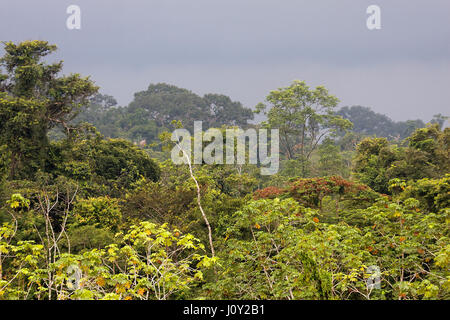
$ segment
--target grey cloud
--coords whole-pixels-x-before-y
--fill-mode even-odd
[[[422,117],[426,121],[435,113],[448,113],[449,92],[443,88],[450,81],[450,3],[446,0],[357,0],[198,0],[118,1],[104,0],[40,1],[2,0],[0,7],[0,40],[44,39],[58,45],[60,49],[57,57],[65,60],[66,70],[90,74],[106,93],[116,96],[123,105],[131,101],[133,92],[144,89],[150,82],[164,81],[180,85],[201,93],[210,91],[226,93],[250,106],[263,99],[270,89],[286,85],[293,79],[303,79],[312,85],[324,84],[346,104],[366,105],[397,119]],[[69,4],[78,4],[82,10],[82,31],[70,31],[65,28],[66,9]],[[383,28],[379,31],[370,31],[365,27],[366,7],[375,3],[381,7]]]

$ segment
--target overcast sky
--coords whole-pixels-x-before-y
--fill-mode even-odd
[[[396,120],[403,120],[420,118],[428,122],[435,113],[450,114],[450,0],[444,0],[183,0],[129,0],[125,1],[101,0],[0,0],[0,40],[22,41],[28,39],[46,40],[57,45],[60,49],[54,57],[65,61],[65,72],[77,72],[90,76],[101,88],[101,92],[113,95],[121,105],[126,105],[132,100],[134,92],[146,89],[150,83],[165,82],[184,87],[202,95],[206,93],[223,93],[251,108],[262,101],[270,90],[289,85],[293,79],[305,80],[311,86],[324,85],[341,100],[340,106],[351,105],[367,106]],[[372,4],[380,5],[382,29],[370,31],[366,26],[366,8]],[[71,3],[81,7],[81,30],[67,30],[66,25],[66,9]]]

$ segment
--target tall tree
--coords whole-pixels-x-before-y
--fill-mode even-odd
[[[302,170],[301,174],[304,178],[307,174],[307,163],[320,142],[323,138],[340,130],[345,130],[352,127],[351,122],[335,114],[334,111],[339,101],[335,96],[331,95],[325,87],[319,86],[314,89],[310,89],[304,81],[295,81],[288,87],[282,88],[272,91],[266,98],[268,105],[261,103],[257,105],[257,112],[264,111],[268,119],[267,123],[270,128],[278,128],[280,131],[281,145],[285,155],[289,159],[297,159],[301,161],[302,165]]]
[[[1,74],[0,79],[0,144],[6,144],[11,153],[10,178],[25,177],[31,175],[38,169],[43,168],[47,156],[48,142],[47,134],[50,129],[56,126],[61,126],[68,135],[73,129],[69,123],[76,115],[78,111],[98,89],[89,78],[84,78],[77,74],[72,74],[65,76],[59,76],[63,66],[62,61],[47,65],[42,59],[56,50],[56,46],[52,45],[45,41],[27,41],[17,44],[10,42],[4,43],[5,54],[0,60],[0,68],[5,70],[7,74]]]

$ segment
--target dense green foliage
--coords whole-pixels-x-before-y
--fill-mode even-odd
[[[137,93],[128,107],[119,107],[113,97],[96,94],[97,89],[89,79],[76,75],[58,77],[62,63],[47,65],[41,59],[56,48],[43,41],[29,41],[20,44],[6,43],[0,71],[0,299],[299,299],[450,299],[450,129],[443,128],[442,115],[426,126],[417,122],[411,130],[395,129],[392,122],[383,134],[371,121],[383,126],[390,122],[363,108],[348,108],[336,113],[338,100],[323,87],[310,89],[305,82],[295,81],[291,86],[272,91],[258,110],[265,110],[268,120],[253,127],[280,129],[281,151],[279,172],[271,176],[261,176],[258,164],[221,165],[215,164],[175,165],[170,159],[170,129],[174,120],[191,130],[194,120],[205,120],[204,128],[248,127],[253,116],[249,109],[223,95],[211,94],[201,97],[187,90],[164,84],[149,85],[148,90]],[[394,144],[391,137],[401,137]]]
[[[408,146],[403,148],[395,145],[390,145],[385,138],[367,138],[360,143],[357,148],[357,156],[355,162],[355,171],[358,178],[376,191],[383,193],[388,193],[388,184],[389,180],[397,178],[407,180],[415,180],[423,178],[438,178],[450,172],[450,128],[446,128],[442,132],[437,124],[428,127],[416,130],[407,140]]]

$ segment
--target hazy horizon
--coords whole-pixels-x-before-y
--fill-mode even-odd
[[[421,119],[427,123],[437,113],[448,115],[450,96],[450,20],[450,2],[443,0],[422,1],[415,0],[339,1],[249,0],[244,2],[235,0],[215,1],[197,0],[189,3],[177,0],[141,1],[135,0],[124,2],[100,0],[57,1],[45,0],[37,2],[5,0],[0,4],[0,40],[17,42],[29,39],[46,40],[60,47],[50,60],[64,59],[64,73],[75,72],[90,76],[101,88],[101,92],[115,97],[122,106],[132,101],[134,93],[146,89],[150,83],[164,82],[188,89],[200,95],[207,93],[221,93],[252,108],[272,90],[287,86],[295,79],[304,80],[311,86],[323,85],[341,100],[339,107],[357,105],[366,106],[395,120]],[[371,3],[381,6],[382,29],[370,31],[366,26],[366,9]],[[65,9],[71,4],[79,5],[82,11],[82,30],[68,30],[65,23],[68,16]]]

